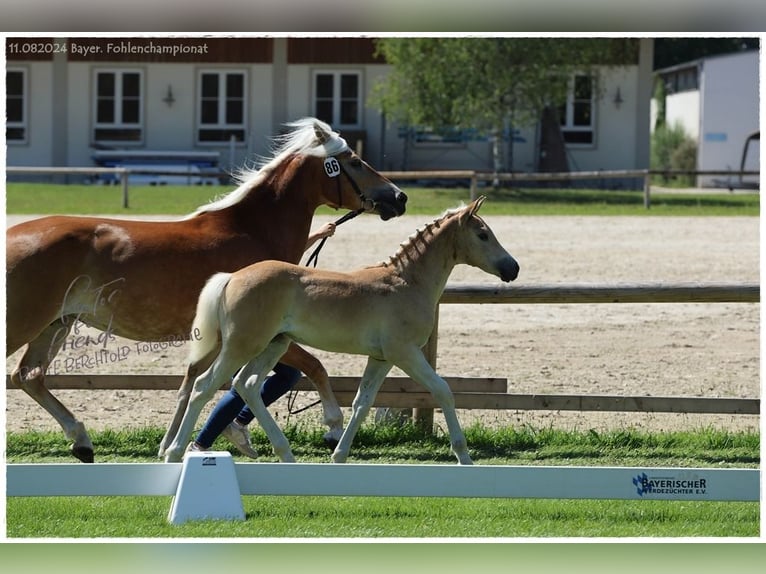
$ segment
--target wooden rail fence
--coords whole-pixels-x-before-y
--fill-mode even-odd
[[[693,283],[665,284],[647,283],[640,284],[591,285],[587,284],[565,284],[505,286],[469,285],[452,284],[447,286],[440,300],[440,304],[600,304],[623,303],[756,303],[760,301],[760,288],[758,284],[703,284]],[[456,404],[460,408],[500,409],[505,408],[523,410],[541,409],[550,410],[672,412],[734,414],[759,414],[760,399],[730,399],[687,397],[635,397],[544,395],[507,395],[503,398],[496,394],[479,401],[477,397],[458,397],[456,392]],[[435,367],[438,347],[438,309],[437,320],[424,351],[430,363]],[[433,408],[413,405],[415,418],[423,425],[428,426],[433,422]]]
[[[633,169],[631,170],[607,170],[535,173],[525,172],[499,173],[464,170],[402,171],[380,171],[381,174],[393,180],[443,179],[452,180],[465,180],[469,181],[471,201],[477,197],[479,181],[553,182],[558,181],[616,179],[643,179],[643,197],[644,207],[649,209],[651,205],[651,177],[656,174],[668,177],[680,175],[737,177],[741,180],[743,176],[759,176],[761,172],[746,170],[742,171],[726,170],[661,170]],[[218,177],[230,175],[224,172],[191,173],[123,167],[116,168],[96,167],[67,167],[7,166],[6,174],[32,174],[49,175],[82,174],[112,174],[119,178],[122,191],[122,208],[129,208],[129,175],[160,175],[198,177]]]
[[[595,304],[630,303],[759,303],[761,290],[757,284],[701,284],[557,285],[513,286],[459,285],[447,285],[440,304]],[[587,411],[655,412],[760,415],[760,402],[759,398],[741,398],[547,395],[508,393],[508,381],[503,378],[481,378],[445,377],[454,394],[456,407],[466,409],[563,410]],[[182,379],[181,375],[127,375],[80,374],[48,376],[47,382],[50,389],[74,389],[177,390]],[[374,403],[378,407],[415,408],[418,421],[426,423],[433,418],[433,409],[437,406],[428,392],[405,377],[388,377]],[[350,406],[358,386],[358,377],[332,377],[331,382],[340,406]],[[438,317],[430,340],[424,350],[432,365],[436,366]],[[304,377],[296,386],[296,390],[309,391],[314,388]],[[5,387],[14,388],[8,376]]]
[[[449,284],[439,302],[443,304],[469,303],[474,304],[496,303],[511,304],[585,304],[608,303],[756,303],[760,301],[760,286],[755,284],[711,283],[706,284],[692,283],[662,284],[652,283],[635,283],[607,285],[576,284],[506,285],[491,286],[480,284]]]
[[[490,410],[531,410],[629,412],[647,412],[756,415],[760,414],[760,400],[752,398],[665,397],[636,396],[517,394],[507,392],[508,383],[506,378],[445,377],[454,395],[456,408]],[[92,390],[157,390],[176,391],[184,378],[180,375],[154,375],[87,374],[83,375],[51,375],[45,379],[49,389]],[[429,392],[405,377],[388,377],[374,401],[375,407],[430,409],[438,408]],[[331,384],[340,406],[350,407],[358,387],[359,377],[331,377]],[[314,391],[312,384],[304,377],[296,384],[295,391]],[[5,385],[10,389],[15,388],[7,376]]]

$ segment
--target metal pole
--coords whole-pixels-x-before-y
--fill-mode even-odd
[[[651,205],[650,191],[651,183],[651,175],[649,171],[647,171],[644,176],[644,206],[646,209],[650,209]]]
[[[129,187],[128,180],[129,172],[127,169],[123,169],[120,171],[120,175],[122,187],[122,195],[123,199],[122,201],[122,205],[125,209],[129,208]]]

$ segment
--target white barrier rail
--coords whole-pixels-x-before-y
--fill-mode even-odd
[[[539,466],[476,465],[472,466],[416,464],[235,463],[236,475],[241,495],[449,497],[662,500],[759,501],[760,470],[755,469]],[[185,463],[106,463],[86,465],[79,463],[44,464],[7,464],[7,497],[52,496],[169,496],[176,494],[182,469]],[[230,457],[228,452],[209,452],[207,458]],[[211,488],[210,496],[215,496],[215,489]]]

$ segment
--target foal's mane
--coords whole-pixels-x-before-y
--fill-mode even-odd
[[[418,252],[414,245],[418,241],[425,243],[429,243],[429,237],[435,235],[435,231],[441,228],[445,221],[466,209],[464,204],[460,206],[447,210],[433,221],[419,228],[404,241],[400,245],[399,249],[385,261],[381,262],[377,266],[389,267],[399,264],[403,265],[409,253],[413,251]]]
[[[273,140],[274,147],[271,157],[261,157],[256,159],[256,164],[252,167],[242,167],[233,175],[238,187],[224,196],[220,197],[209,203],[200,207],[188,217],[194,217],[202,213],[221,210],[236,204],[246,197],[252,187],[262,181],[287,158],[294,155],[308,155],[316,157],[323,157],[336,155],[349,149],[347,142],[326,123],[312,117],[306,117],[295,121],[284,124],[291,130],[286,133],[276,136]],[[318,142],[315,127],[329,136],[324,143]]]

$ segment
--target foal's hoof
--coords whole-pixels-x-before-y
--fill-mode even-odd
[[[71,452],[76,458],[85,463],[94,463],[94,453],[92,448],[79,446],[81,447],[71,446]]]

